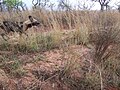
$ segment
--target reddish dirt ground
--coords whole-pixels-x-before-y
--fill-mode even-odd
[[[26,76],[23,77],[18,80],[21,81],[21,84],[26,87],[30,87],[30,84],[32,87],[32,84],[39,83],[40,86],[41,84],[40,88],[41,86],[42,90],[69,90],[69,88],[61,83],[61,81],[60,83],[58,79],[56,82],[55,82],[48,79],[49,80],[42,81],[42,82],[35,78],[35,75],[33,75],[34,70],[35,71],[40,71],[41,73],[43,72],[50,75],[47,76],[53,77],[51,76],[56,70],[57,72],[57,69],[63,66],[64,66],[65,62],[65,61],[69,59],[69,55],[67,55],[67,52],[64,58],[64,62],[62,59],[62,57],[63,51],[61,50],[52,50],[50,51],[44,52],[43,55],[45,56],[45,60],[34,62],[36,63],[28,63],[22,67],[27,71],[27,72]],[[91,51],[87,48],[83,46],[73,46],[69,48],[71,48],[71,52],[72,51],[79,54],[80,56],[81,54],[81,56],[77,62],[79,63],[83,61],[80,60],[83,59],[83,56],[88,54],[89,51]],[[28,60],[32,59],[30,57],[30,55],[24,55],[24,56],[20,56],[20,58],[22,57],[22,60]],[[75,70],[74,73],[76,73],[75,75],[77,75],[77,72]],[[37,52],[36,56],[38,54]],[[33,55],[32,57],[34,57]]]
[[[61,50],[56,49],[48,51],[41,53],[36,53],[22,54],[18,54],[18,57],[23,64],[22,68],[26,71],[25,75],[24,75],[21,77],[15,78],[7,77],[5,74],[3,78],[1,76],[0,80],[3,80],[7,85],[7,89],[10,90],[71,90],[68,86],[60,81],[57,76],[58,76],[58,73],[54,73],[56,72],[64,66],[66,62],[71,60],[71,61],[75,62],[74,61],[79,65],[84,65],[84,62],[87,58],[87,60],[91,60],[91,52],[93,51],[85,46],[79,45],[75,45],[70,47],[63,50],[59,49]],[[76,70],[74,70],[71,72],[71,76],[80,78],[83,77],[82,71],[81,73]],[[118,90],[116,89],[111,87],[106,90]],[[69,58],[75,55],[79,56],[77,58],[75,57],[72,59]],[[5,53],[9,54],[11,53],[7,52]],[[66,51],[69,50],[69,52]],[[0,52],[3,53],[5,52]],[[2,90],[1,88],[0,90]]]
[[[68,61],[70,56],[69,55],[68,53],[65,53],[65,51],[61,50],[54,49],[54,50],[49,51],[41,53],[37,53],[23,54],[18,55],[18,57],[23,63],[22,69],[23,68],[26,72],[27,73],[23,76],[19,78],[9,78],[7,82],[8,84],[8,88],[11,90],[17,90],[17,88],[22,88],[26,90],[34,90],[36,89],[31,89],[33,88],[40,87],[38,90],[69,90],[69,88],[58,80],[53,77],[56,77],[56,75],[54,74],[58,69],[63,67],[66,62],[67,61]],[[77,61],[79,63],[83,62],[86,57],[83,57],[87,55],[88,55],[87,58],[89,58],[89,52],[91,50],[85,47],[80,45],[75,45],[77,46],[73,46],[69,47],[70,51],[70,52],[78,54],[80,56]],[[76,71],[73,71],[73,75],[79,76]],[[39,58],[40,57],[37,57],[42,55],[44,58],[41,60],[39,60]],[[35,61],[34,63],[35,58],[37,60],[38,58],[38,61]],[[7,52],[5,53],[9,54],[11,53]],[[43,75],[41,78],[40,75]],[[43,77],[47,76],[44,79]],[[3,53],[2,51],[1,53]],[[64,52],[64,56],[63,54]],[[72,55],[71,53],[70,55]],[[43,79],[41,79],[42,77]]]

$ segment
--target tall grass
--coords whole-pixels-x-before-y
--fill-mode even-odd
[[[120,14],[116,12],[109,11],[109,12],[87,11],[79,11],[75,10],[71,11],[59,11],[35,10],[30,10],[32,11],[28,11],[16,13],[12,12],[10,13],[4,12],[6,13],[1,13],[0,20],[2,20],[25,21],[28,15],[33,15],[36,19],[40,21],[41,24],[37,31],[34,30],[34,28],[28,30],[29,37],[24,36],[24,35],[20,38],[18,34],[14,34],[6,43],[1,37],[0,42],[0,51],[11,51],[15,53],[22,52],[26,53],[31,52],[40,52],[47,51],[53,49],[65,49],[65,47],[69,47],[71,45],[90,44],[93,52],[92,53],[93,59],[89,64],[91,71],[92,72],[85,72],[85,77],[81,79],[79,78],[70,78],[69,81],[66,77],[65,79],[68,85],[69,86],[73,85],[74,86],[72,89],[75,87],[75,89],[83,90],[102,90],[106,88],[107,87],[115,87],[120,88],[120,81],[119,83],[120,77],[120,65],[117,63],[120,63],[119,59],[120,55],[119,53],[120,41],[119,42],[120,36]],[[65,67],[63,71],[64,75],[68,75],[65,73],[73,72],[70,70],[72,66],[76,65],[76,62],[68,62]],[[14,67],[19,66],[17,61],[11,68],[14,69]],[[79,88],[82,87],[82,89]],[[85,87],[86,84],[86,89]]]
[[[5,12],[1,12],[1,18],[0,16],[1,21],[5,20],[20,21],[25,21],[29,14],[30,15],[31,15],[37,19],[41,24],[39,29],[37,31],[39,32],[34,32],[32,31],[35,31],[30,29],[28,33],[30,33],[29,38],[29,39],[24,36],[22,37],[18,37],[14,36],[15,40],[12,40],[13,38],[10,39],[10,41],[6,42],[1,39],[1,50],[8,50],[17,52],[21,51],[23,52],[36,51],[40,51],[49,50],[53,48],[57,48],[63,44],[63,43],[68,44],[79,44],[84,43],[82,44],[88,43],[89,37],[89,27],[87,27],[91,25],[88,24],[90,21],[88,16],[89,12],[73,11],[59,11],[61,12],[56,11],[38,10],[30,10],[32,11],[18,12],[20,13],[10,12],[12,13]],[[72,33],[67,32],[69,33],[65,36],[65,35],[61,33],[63,30],[72,31],[70,30],[75,31]],[[31,34],[30,30],[31,31],[33,32]],[[63,36],[68,37],[66,38],[64,38],[65,37]],[[63,42],[63,37],[64,39],[64,41]],[[52,32],[47,32],[50,31]],[[46,33],[41,33],[44,32]]]

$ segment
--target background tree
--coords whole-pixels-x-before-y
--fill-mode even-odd
[[[120,12],[120,4],[118,7],[118,11]]]
[[[51,3],[51,1],[49,7],[51,11],[53,11],[55,6],[56,6],[55,3]]]
[[[34,5],[34,8],[40,8],[38,9],[46,8],[47,5],[48,7],[49,0],[32,0],[32,4]]]
[[[63,10],[67,11],[71,10],[72,7],[71,6],[69,2],[69,0],[58,0],[58,8],[59,10]]]
[[[92,7],[94,7],[94,3],[90,2],[90,0],[84,0],[82,1],[78,1],[78,8],[84,10],[91,10]]]
[[[0,10],[3,11],[10,11],[8,12],[12,11],[16,10],[14,11],[19,10],[20,12],[21,8],[23,10],[25,10],[26,6],[26,4],[21,1],[23,0],[1,0],[0,3]]]
[[[111,0],[93,0],[91,1],[99,2],[99,3],[101,7],[101,11],[105,11],[104,10],[106,6],[106,11],[109,7],[109,5],[108,5]]]
[[[120,2],[116,2],[118,3],[115,3],[117,9],[120,13]]]

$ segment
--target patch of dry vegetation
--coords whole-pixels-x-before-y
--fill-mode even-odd
[[[112,12],[78,11],[50,11],[42,10],[44,11],[33,10],[35,11],[30,11],[15,13],[0,13],[5,14],[0,17],[0,21],[8,19],[15,21],[24,21],[29,14],[33,15],[36,19],[40,21],[41,25],[36,31],[34,28],[28,30],[27,32],[29,36],[28,38],[25,36],[20,37],[17,33],[12,35],[8,42],[4,41],[1,37],[0,42],[0,68],[4,70],[8,75],[18,79],[22,81],[17,82],[16,85],[20,84],[22,86],[15,86],[22,90],[34,90],[41,89],[45,90],[45,84],[51,90],[55,89],[56,90],[60,88],[63,90],[115,90],[119,90],[120,88],[120,49],[120,14],[116,12]],[[25,79],[23,78],[28,76],[32,77],[27,83],[24,83]],[[60,55],[56,56],[55,59],[52,56],[56,55],[56,49],[58,50]],[[46,52],[54,52],[47,58]],[[30,64],[33,68],[26,69]],[[30,84],[28,84],[31,79],[34,81]],[[2,84],[0,84],[0,87],[7,87]],[[86,49],[86,52],[81,51]],[[33,55],[37,53],[39,55]],[[58,65],[54,64],[57,63]]]

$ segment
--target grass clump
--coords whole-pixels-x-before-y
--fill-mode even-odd
[[[22,63],[18,60],[17,56],[13,55],[8,56],[10,55],[2,55],[0,58],[1,58],[1,62],[0,67],[1,68],[8,74],[13,77],[19,77],[19,78],[25,74],[25,70],[22,69]]]

